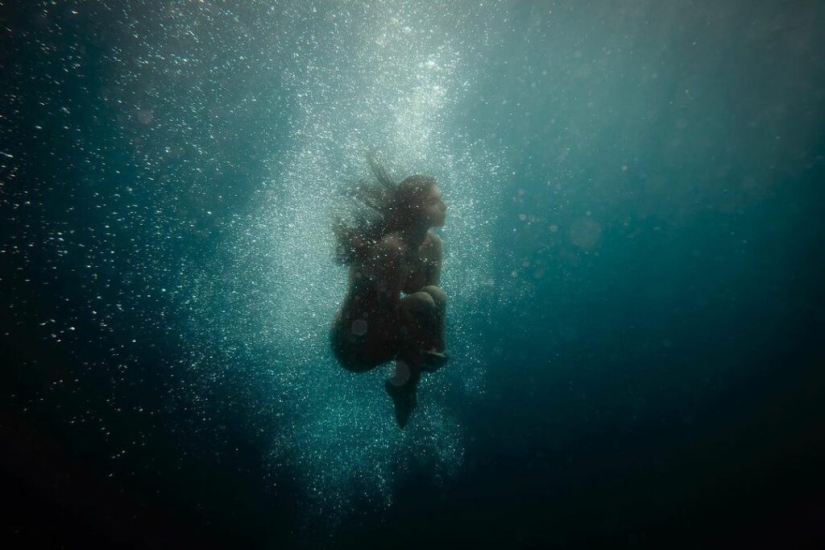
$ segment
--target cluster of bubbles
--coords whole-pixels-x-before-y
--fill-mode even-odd
[[[279,16],[292,18],[290,27],[298,29],[292,54],[298,58],[278,75],[295,98],[296,112],[290,120],[289,147],[271,154],[268,178],[257,191],[243,223],[234,225],[220,244],[226,266],[184,274],[193,284],[192,296],[187,301],[190,381],[178,398],[209,413],[209,396],[216,380],[244,372],[242,385],[254,403],[246,426],[269,436],[268,460],[272,486],[286,470],[305,491],[305,520],[343,518],[348,510],[367,503],[380,507],[392,504],[394,482],[413,465],[426,465],[437,479],[446,480],[461,466],[465,451],[460,403],[483,393],[485,364],[482,336],[490,320],[490,297],[494,288],[490,250],[493,215],[502,178],[501,161],[484,143],[469,143],[454,125],[452,110],[473,82],[473,69],[461,61],[474,54],[469,36],[443,25],[449,17],[410,3],[381,3],[374,5],[344,5],[321,16],[309,5],[282,10]],[[435,176],[449,205],[448,224],[443,230],[446,254],[441,284],[449,296],[447,336],[453,362],[437,374],[423,377],[419,390],[419,407],[405,431],[395,425],[391,401],[383,390],[384,368],[356,376],[339,368],[329,349],[329,326],[346,290],[346,270],[333,262],[332,217],[342,212],[345,187],[368,174],[365,152],[373,149],[396,181],[416,172]]]

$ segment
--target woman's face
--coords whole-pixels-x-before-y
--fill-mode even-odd
[[[445,224],[447,206],[442,198],[442,191],[434,184],[426,196],[425,195],[423,208],[424,217],[427,221],[430,227],[441,227]]]

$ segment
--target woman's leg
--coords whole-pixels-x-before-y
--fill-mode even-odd
[[[435,308],[435,320],[433,324],[432,341],[434,349],[439,352],[443,352],[446,348],[445,339],[445,313],[447,300],[447,296],[441,288],[434,285],[423,287],[422,291],[427,293],[432,297]]]
[[[399,308],[400,329],[403,336],[396,360],[395,376],[386,382],[386,389],[394,401],[397,422],[403,429],[417,404],[416,389],[422,370],[432,371],[444,364],[447,358],[443,353],[444,347],[444,312],[446,304],[446,296],[442,290],[436,286],[427,286],[420,291],[405,297],[401,301]]]
[[[406,329],[407,335],[418,348],[426,351],[433,350],[441,352],[445,347],[445,321],[446,295],[439,287],[432,285],[424,288],[420,291],[403,298],[400,305],[400,320],[404,329]]]
[[[415,386],[423,368],[427,370],[434,370],[433,365],[428,365],[434,360],[439,363],[435,368],[447,361],[444,352],[444,312],[447,302],[447,297],[443,290],[435,286],[427,286],[420,291],[405,297],[401,301],[399,319],[403,336],[396,364],[396,371],[394,381],[398,385],[412,382],[411,387]]]

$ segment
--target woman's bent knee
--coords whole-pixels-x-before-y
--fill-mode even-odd
[[[401,300],[400,307],[403,312],[416,314],[415,313],[429,310],[433,310],[436,306],[434,299],[430,294],[422,290],[409,295]]]
[[[427,293],[433,299],[434,303],[437,307],[445,307],[447,300],[447,296],[445,292],[439,287],[435,285],[429,285],[422,288],[422,292]]]

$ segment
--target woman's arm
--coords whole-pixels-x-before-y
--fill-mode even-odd
[[[401,278],[401,270],[402,246],[398,239],[392,236],[387,236],[374,246],[369,263],[369,271],[378,294],[380,310],[391,311],[396,309],[400,301],[403,282]]]
[[[431,285],[440,286],[440,277],[443,259],[443,243],[440,237],[436,234],[431,232],[428,236],[429,238],[429,245],[427,249],[427,273],[425,286]]]

